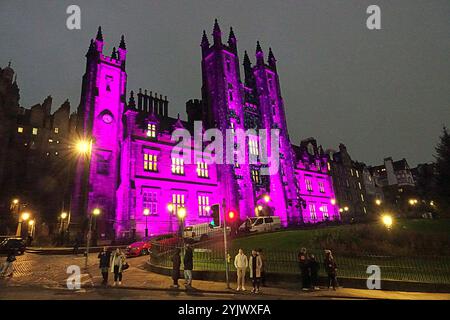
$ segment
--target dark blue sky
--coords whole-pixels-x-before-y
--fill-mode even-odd
[[[54,106],[59,105],[68,97],[74,110],[78,104],[87,48],[99,25],[103,26],[106,52],[110,52],[113,46],[118,46],[121,33],[125,34],[128,50],[128,90],[142,87],[168,96],[171,115],[184,114],[186,100],[200,97],[201,77],[199,45],[203,28],[211,35],[214,18],[218,18],[223,32],[227,35],[230,24],[234,27],[241,59],[244,50],[254,53],[256,40],[260,40],[266,55],[270,45],[277,59],[291,139],[294,143],[311,136],[315,136],[325,148],[336,148],[340,142],[344,142],[353,158],[372,164],[379,164],[386,155],[396,159],[406,157],[412,165],[433,160],[434,148],[443,124],[450,126],[450,4],[449,0],[345,1],[314,0],[270,1],[255,0],[237,1],[218,1],[214,0],[192,1],[171,0],[159,1],[120,0],[96,1],[52,1],[38,0],[18,1],[0,0],[0,65],[5,66],[11,58],[18,76],[22,107],[40,102],[49,94],[54,97]],[[366,7],[371,4],[378,4],[382,11],[382,31],[369,31],[366,27]],[[74,32],[66,29],[66,7],[71,4],[80,5],[82,13],[82,29]]]

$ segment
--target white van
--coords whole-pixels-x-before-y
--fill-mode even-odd
[[[223,237],[223,228],[218,226],[216,227],[209,223],[202,223],[185,227],[183,236],[185,239],[197,242],[198,241],[203,241],[208,239],[212,239],[218,237]],[[227,231],[230,231],[229,227],[227,227]]]
[[[240,231],[247,232],[266,232],[273,231],[281,229],[281,222],[279,216],[269,216],[267,217],[252,217],[247,219],[239,228]]]

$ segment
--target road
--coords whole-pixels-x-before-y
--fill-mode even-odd
[[[123,300],[162,299],[199,300],[217,299],[228,300],[262,300],[267,299],[276,300],[281,299],[285,300],[300,299],[304,300],[317,299],[425,299],[450,300],[450,294],[411,293],[405,292],[393,292],[377,290],[362,290],[343,288],[336,291],[323,290],[312,292],[301,292],[296,284],[266,288],[262,288],[262,293],[256,295],[249,292],[242,293],[227,289],[224,283],[194,280],[194,289],[190,290],[169,288],[172,280],[168,277],[146,271],[143,267],[147,261],[147,257],[128,259],[130,268],[124,272],[123,286],[119,287],[109,287],[105,288],[100,285],[101,279],[96,254],[90,254],[87,272],[82,270],[81,281],[81,290],[68,290],[66,283],[68,275],[67,270],[68,266],[78,266],[83,270],[85,258],[81,255],[75,256],[40,255],[26,253],[24,256],[19,256],[14,266],[13,277],[0,280],[0,299],[33,299],[56,300]]]

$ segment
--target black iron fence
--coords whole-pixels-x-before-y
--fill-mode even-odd
[[[359,255],[335,255],[338,268],[338,277],[368,279],[368,267],[374,265],[380,268],[382,280],[392,280],[441,284],[450,284],[450,256],[415,256],[411,257],[379,255],[368,253],[363,253]],[[201,271],[225,271],[225,255],[222,243],[204,242],[194,244],[194,270]],[[278,250],[268,250],[262,252],[265,263],[265,271],[268,273],[295,274],[299,273],[299,269],[297,257],[298,252]],[[161,267],[172,268],[172,255],[176,247],[181,248],[182,256],[184,251],[182,244],[162,244],[154,243],[150,256],[151,264]],[[309,249],[309,252],[314,253],[321,266],[320,275],[325,276],[323,265],[324,254],[322,249]],[[234,271],[234,258],[237,253],[236,249],[230,249],[228,258],[230,271]],[[249,256],[252,250],[248,248],[243,248],[245,253]]]

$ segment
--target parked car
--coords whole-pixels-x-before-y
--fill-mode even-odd
[[[202,223],[185,227],[183,236],[186,241],[194,242],[203,241],[219,237],[223,237],[223,227],[218,226],[216,227],[209,223]],[[230,228],[228,226],[226,231],[230,232]]]
[[[18,254],[22,254],[25,252],[26,248],[25,241],[21,238],[16,238],[10,237],[12,238],[7,238],[3,240],[0,244],[0,254],[7,254],[11,251],[13,250]]]
[[[139,241],[132,243],[126,247],[126,256],[129,257],[135,257],[144,255],[149,254],[150,246],[151,248],[151,243],[150,239],[147,240]]]
[[[279,216],[270,216],[266,217],[253,217],[249,218],[243,223],[239,227],[239,231],[244,232],[266,232],[273,231],[281,229],[281,222]]]

